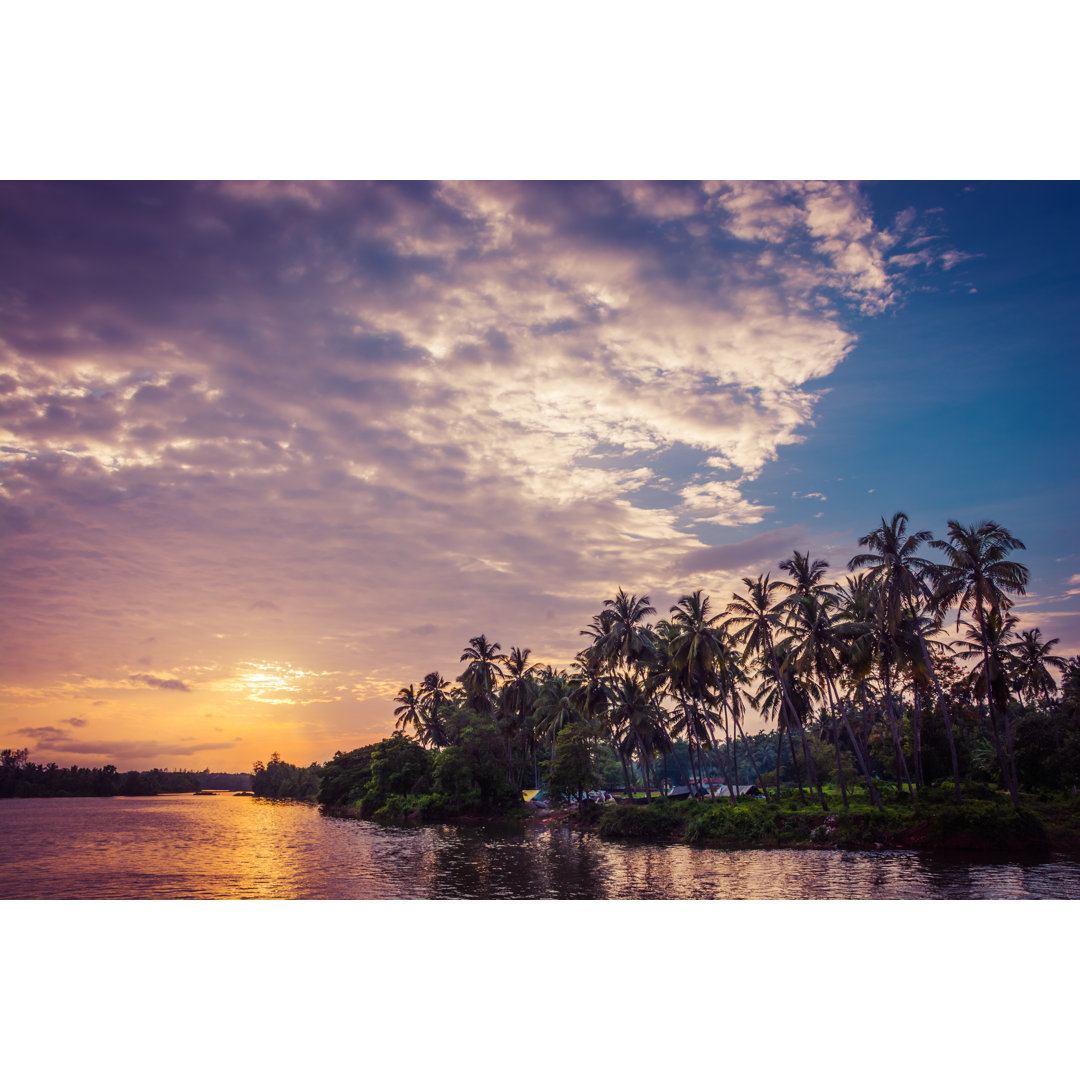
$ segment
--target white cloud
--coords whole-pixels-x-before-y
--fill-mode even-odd
[[[731,526],[757,523],[763,520],[763,514],[769,512],[774,508],[754,505],[743,498],[736,483],[722,481],[713,481],[705,483],[684,486],[680,491],[685,509],[690,513],[695,521]]]
[[[940,255],[941,262],[945,270],[950,270],[955,266],[974,257],[972,255],[953,249],[945,252]]]

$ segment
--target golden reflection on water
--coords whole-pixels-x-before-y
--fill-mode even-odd
[[[153,798],[0,800],[0,898],[560,898],[583,899],[1021,898],[1032,896],[1080,898],[1080,864],[1074,862],[985,864],[927,858],[911,852],[850,853],[830,851],[727,852],[602,840],[595,835],[522,827],[381,827],[368,822],[323,817],[312,805],[274,802],[224,793],[213,796],[158,796]]]

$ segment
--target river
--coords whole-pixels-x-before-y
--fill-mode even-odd
[[[603,840],[594,835],[524,826],[457,826],[391,827],[321,816],[316,807],[222,794],[211,796],[175,795],[140,798],[7,800],[0,801],[0,899],[443,899],[967,899],[1080,898],[1080,863],[1067,860],[986,862],[910,852],[763,851],[729,852]]]

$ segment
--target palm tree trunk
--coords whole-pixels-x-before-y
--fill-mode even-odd
[[[934,685],[938,703],[943,715],[950,752],[953,775],[956,802],[958,806],[962,803],[960,776],[958,762],[958,756],[953,732],[953,728],[946,697],[941,686],[934,667],[929,656],[928,648],[921,628],[916,621],[917,636],[920,643],[923,659]]]
[[[872,802],[877,809],[883,809],[879,795],[874,784],[869,766],[868,759],[864,757],[862,748],[853,733],[846,710],[840,701],[831,677],[826,674],[826,688],[830,696],[830,708],[832,708],[832,701],[835,700],[853,748],[858,763],[867,783]]]
[[[909,794],[915,806],[918,802],[916,789],[912,782],[903,750],[898,721],[894,711],[889,675],[889,670],[887,662],[883,669],[884,673],[886,714],[893,734],[897,749],[898,762],[902,767],[902,773],[907,782]]]
[[[844,810],[849,810],[849,804],[844,777],[839,741],[839,730],[836,715],[833,709],[831,699],[827,695],[832,730],[834,738],[834,745],[838,776],[838,781],[840,786]]]
[[[789,721],[793,719],[798,729],[806,760],[808,772],[812,786],[817,787],[823,810],[827,811],[828,807],[820,783],[817,779],[816,770],[809,748],[805,732],[792,704],[788,699],[785,691],[774,646],[770,643],[770,647],[775,677],[777,681],[777,686],[781,701],[787,708],[789,715]],[[802,789],[800,780],[800,798],[802,798]],[[789,741],[791,736],[789,728]]]
[[[903,772],[901,768],[902,758],[900,752],[900,741],[895,737],[896,733],[892,731],[894,738],[894,747],[896,754],[896,780],[899,794],[903,794]],[[862,705],[864,720],[864,727],[870,728],[870,719],[871,711],[866,692],[865,682],[859,682],[859,694]],[[869,754],[867,750],[867,758],[869,761]]]
[[[913,751],[916,779],[916,783],[920,790],[925,786],[925,778],[923,766],[921,740],[921,703],[917,676],[913,674],[912,682],[913,700],[912,717]]]
[[[776,796],[779,803],[781,797],[781,788],[780,775],[782,756],[784,728],[784,722],[782,718],[778,716],[778,733],[777,754],[776,771],[777,789]]]
[[[799,729],[799,733],[807,764],[811,784],[817,788],[819,797],[823,810],[828,811],[828,807],[820,781],[817,776],[816,767],[810,749],[808,740],[804,729],[800,722]]]
[[[680,777],[689,791],[690,785],[690,780],[683,766],[680,758],[674,745],[674,741],[670,741],[670,745],[671,753],[676,765]]]
[[[695,797],[701,786],[700,754],[695,765],[694,740],[693,730],[694,718],[693,714],[687,714],[687,738],[688,760],[690,768],[690,797]]]
[[[712,801],[716,802],[716,794],[709,780],[711,773],[708,763],[707,753],[705,759],[705,767],[706,771],[703,780]],[[708,723],[708,717],[703,698],[699,702],[703,722],[707,729],[708,733],[712,739],[712,725]],[[721,769],[724,776],[725,783],[730,792],[731,785],[727,774],[729,770],[722,764]],[[717,755],[717,761],[720,762],[720,756],[714,742],[712,749]],[[699,747],[702,740],[699,739]]]
[[[619,750],[618,755],[623,770],[625,787],[627,798],[632,800],[633,796],[633,790],[631,777],[626,757]]]
[[[652,797],[651,792],[650,775],[647,755],[643,744],[640,737],[636,737],[635,741],[637,745],[638,754],[641,765],[642,776],[646,791],[646,801],[650,803]]]
[[[1018,778],[1016,768],[1016,763],[1013,740],[1013,728],[1011,716],[1009,714],[1008,703],[1006,702],[1004,713],[1004,724],[1006,739],[1007,756],[1011,771],[1011,781],[1012,789],[1018,790]]]
[[[805,804],[806,800],[802,782],[802,773],[796,752],[790,724],[785,722],[784,730],[787,734],[789,751],[793,769],[795,770],[800,803]]]
[[[759,789],[761,790],[767,803],[770,801],[768,791],[756,762],[751,745],[749,743],[738,717],[733,714],[733,718],[737,734],[740,734],[743,739],[747,754],[752,765]]]
[[[1008,789],[1014,808],[1019,809],[1018,791],[1014,773],[1010,768],[1004,752],[993,705],[993,675],[984,618],[981,606],[976,609],[978,618],[984,657],[984,678],[988,710],[990,716],[992,735],[1004,780]],[[1006,713],[1005,721],[1011,745],[1011,733],[1008,729],[1008,718]]]
[[[734,789],[731,775],[730,764],[730,758],[726,753],[722,754],[719,746],[714,742],[713,750],[725,784],[728,790],[729,797],[733,803],[737,803],[737,796]],[[716,801],[716,796],[711,784],[708,785],[710,794],[713,800]]]
[[[729,724],[725,713],[723,721],[724,723],[724,729],[726,753],[726,760],[731,766],[730,771],[733,775],[734,787],[738,788],[738,771],[737,748],[733,743],[730,736]],[[729,790],[732,794],[732,801],[737,803],[738,793],[733,790],[731,781],[729,779]]]

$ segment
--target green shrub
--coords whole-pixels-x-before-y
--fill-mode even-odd
[[[376,822],[384,823],[404,820],[409,812],[407,796],[392,794],[386,797],[384,805],[374,811],[373,818]]]
[[[687,826],[686,841],[692,844],[738,848],[774,846],[777,840],[776,814],[774,810],[762,803],[742,803],[735,805],[725,801],[711,804],[704,804],[699,812],[695,814]]]
[[[666,800],[655,800],[652,804],[638,805],[616,804],[605,809],[599,827],[600,836],[607,838],[658,839],[675,838],[684,831],[685,815],[679,812]]]
[[[1048,841],[1046,830],[1039,818],[1027,810],[1015,810],[1011,806],[981,801],[967,801],[960,807],[950,806],[936,807],[933,813],[923,816],[928,839],[942,846],[1015,849],[1046,845]]]

